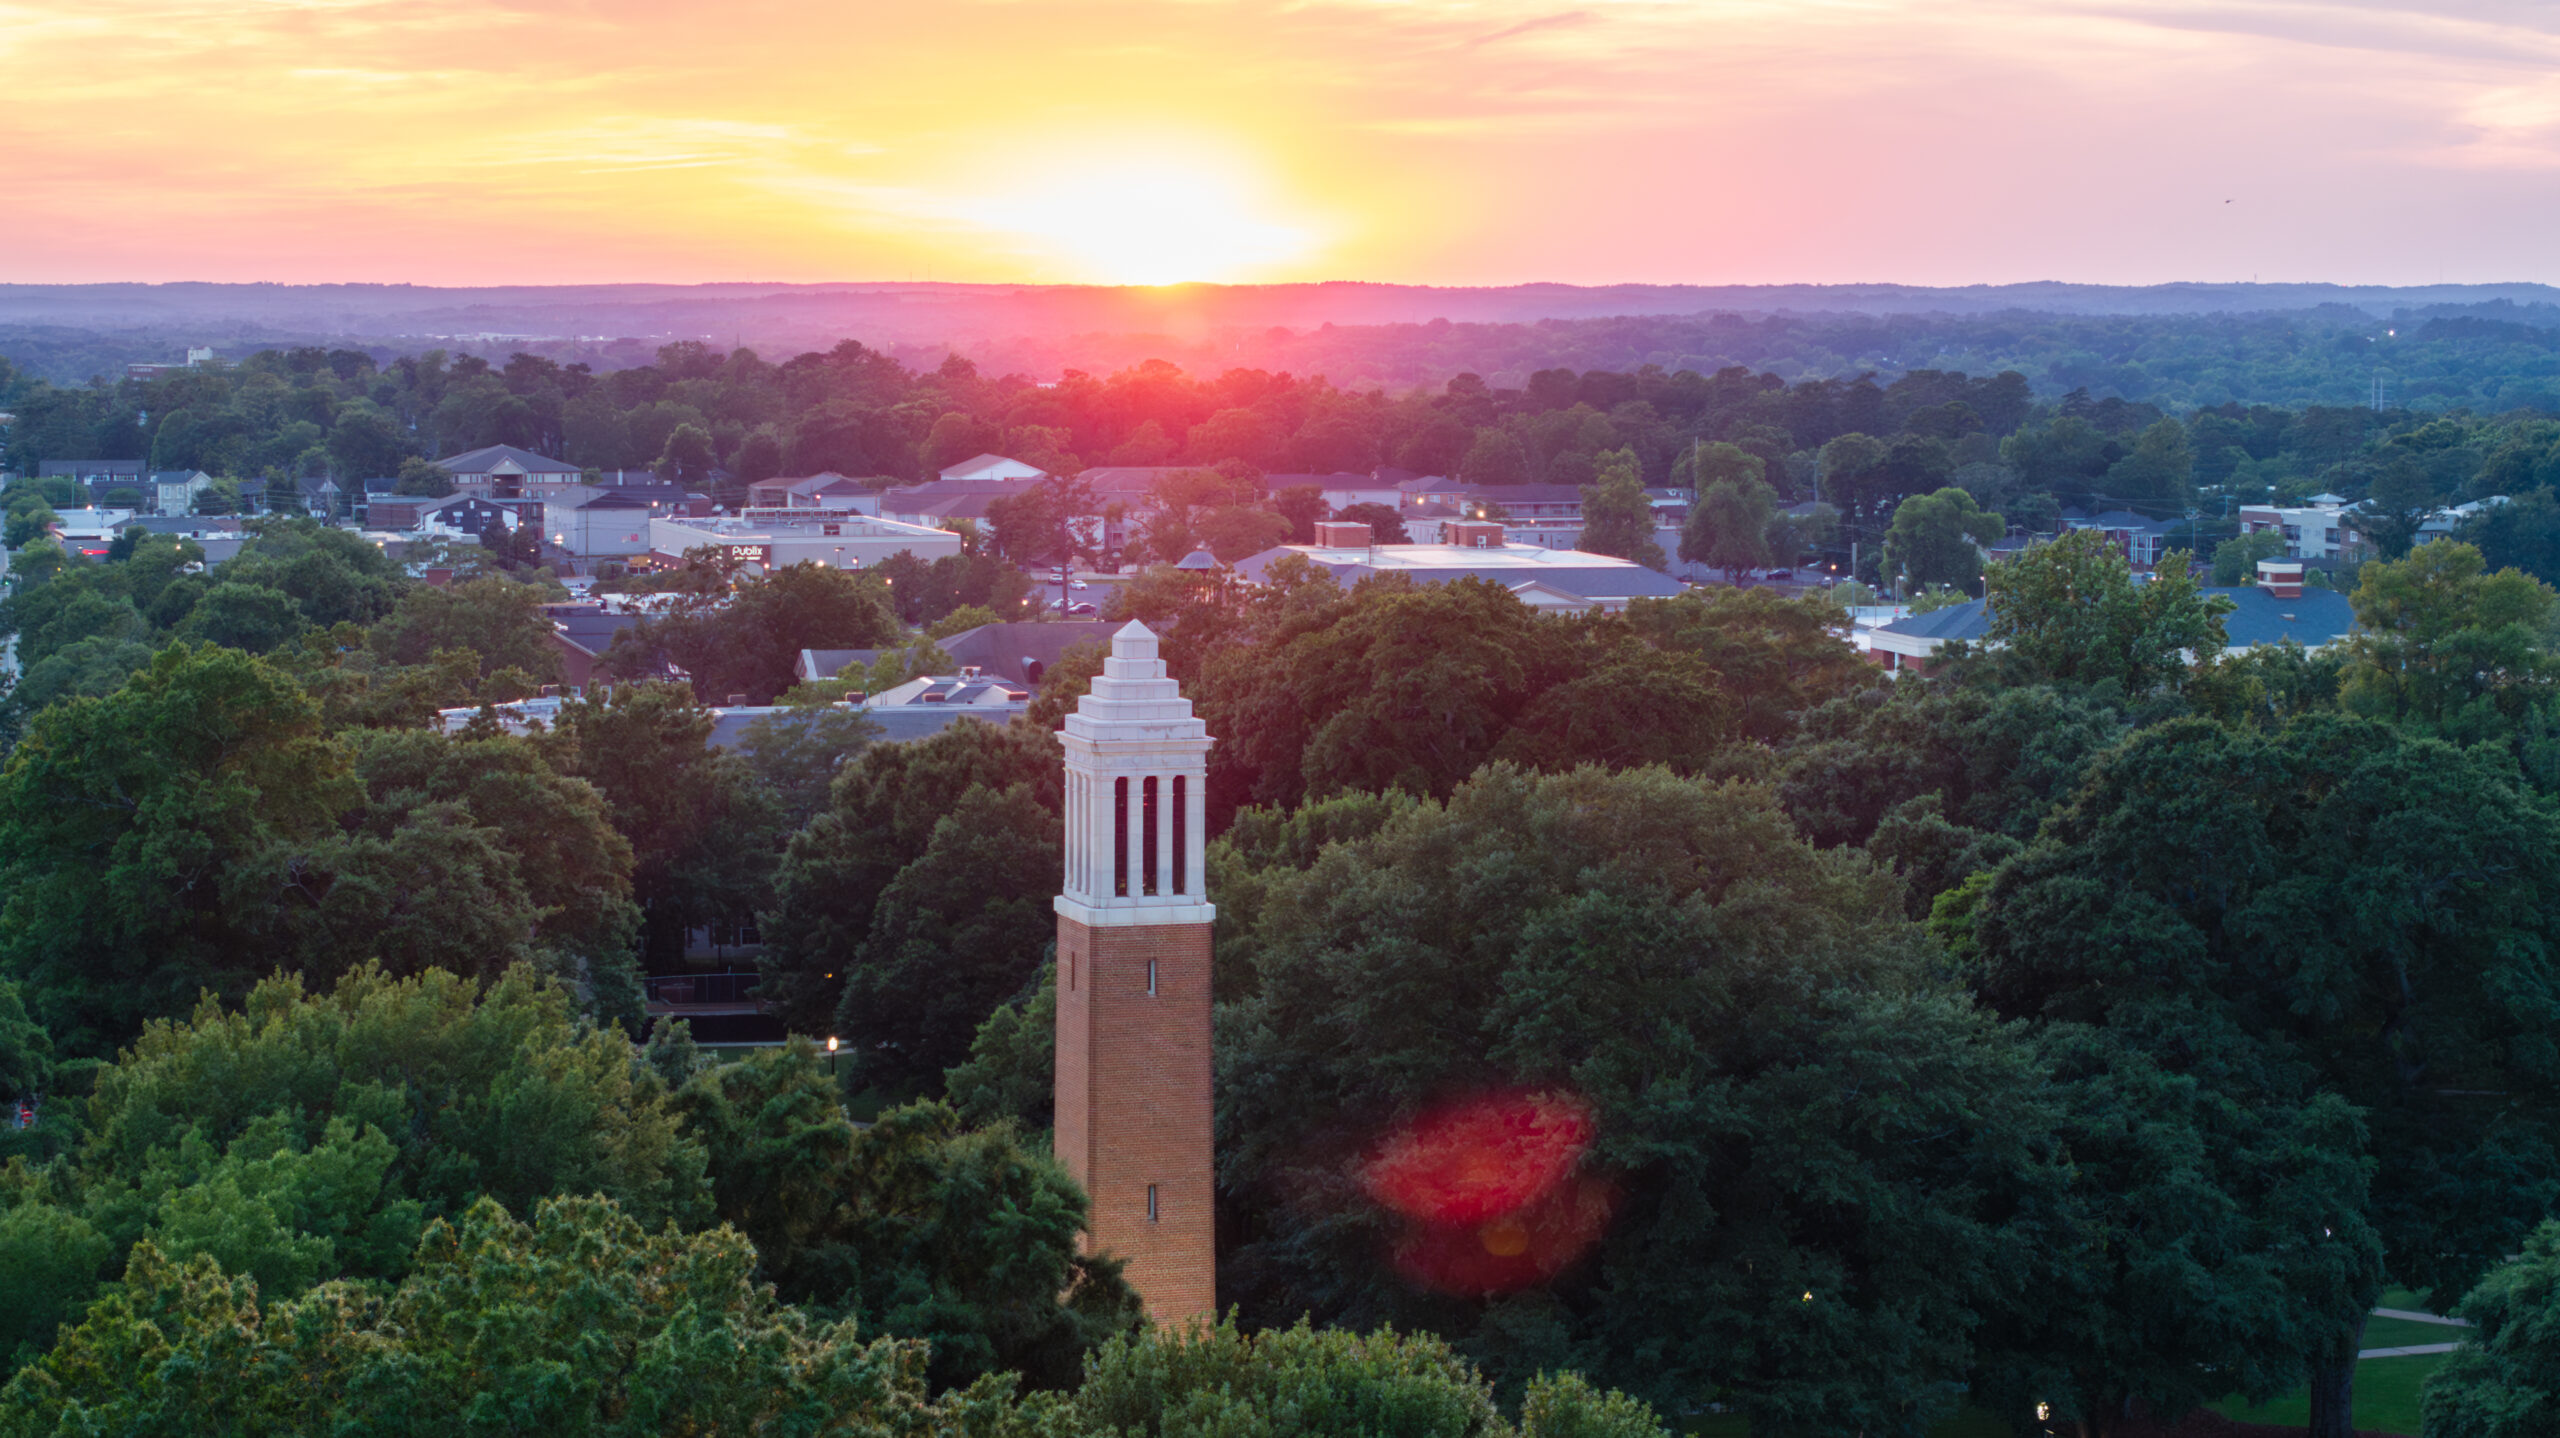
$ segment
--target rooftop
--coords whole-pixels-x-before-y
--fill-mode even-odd
[[[802,520],[784,520],[762,516],[751,518],[727,517],[661,519],[661,523],[677,524],[697,532],[739,542],[778,539],[951,537],[949,530],[860,514]]]
[[[1684,582],[1628,560],[1576,550],[1514,544],[1483,548],[1443,544],[1387,544],[1361,547],[1280,546],[1248,558],[1235,567],[1244,578],[1259,582],[1270,564],[1284,555],[1297,554],[1347,582],[1369,574],[1404,573],[1429,582],[1474,577],[1510,587],[1535,579],[1563,592],[1590,598],[1670,597],[1686,589]]]
[[[2343,637],[2355,626],[2352,606],[2346,595],[2330,589],[2306,586],[2297,597],[2280,598],[2255,585],[2205,588],[2201,593],[2231,598],[2235,608],[2223,616],[2227,643],[2235,648],[2278,644],[2288,639],[2314,649]],[[1886,632],[1920,639],[1979,641],[1989,633],[1987,601],[1978,599],[1879,626]]]
[[[514,446],[501,444],[467,451],[436,461],[438,466],[457,474],[491,473],[501,464],[511,462],[526,473],[563,473],[575,475],[582,472],[579,467]]]

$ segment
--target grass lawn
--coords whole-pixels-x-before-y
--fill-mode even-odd
[[[2444,1355],[2419,1356],[2364,1360],[2358,1364],[2355,1378],[2353,1423],[2357,1429],[2404,1435],[2420,1434],[2419,1387],[2441,1361]],[[2308,1423],[2307,1392],[2282,1398],[2260,1408],[2246,1408],[2235,1398],[2214,1406],[2221,1412],[2240,1421],[2279,1425]],[[2376,1344],[2369,1335],[2366,1346],[2400,1346],[2395,1344]],[[2372,1326],[2395,1321],[2375,1318]],[[2457,1331],[2438,1328],[2437,1333],[2451,1335]],[[2448,1341],[2441,1336],[2426,1341]]]
[[[2381,1317],[2369,1317],[2361,1344],[2364,1349],[2426,1345],[2459,1341],[2471,1331],[2463,1328]]]

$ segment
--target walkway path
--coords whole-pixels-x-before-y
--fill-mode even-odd
[[[2358,1359],[2429,1355],[2449,1352],[2461,1346],[2457,1341],[2359,1350]],[[2376,1308],[2371,1312],[2375,1316],[2454,1328],[2469,1328],[2474,1326],[2469,1320],[2447,1317],[2421,1311],[2393,1308]]]

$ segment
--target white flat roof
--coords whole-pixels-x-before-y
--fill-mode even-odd
[[[959,536],[946,529],[865,515],[848,515],[800,522],[774,522],[728,518],[656,518],[652,523],[688,529],[731,542],[783,539],[858,538],[903,538],[934,537],[958,540]]]
[[[1482,548],[1450,544],[1386,544],[1348,547],[1298,545],[1287,548],[1322,563],[1361,564],[1376,570],[1472,568],[1476,569],[1514,568],[1533,574],[1540,569],[1643,568],[1630,560],[1583,551],[1518,544]]]

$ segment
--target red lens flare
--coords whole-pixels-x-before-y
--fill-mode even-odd
[[[1570,1094],[1505,1092],[1462,1099],[1426,1113],[1384,1135],[1357,1172],[1371,1198],[1410,1221],[1393,1246],[1393,1263],[1412,1281],[1448,1292],[1483,1294],[1509,1291],[1549,1280],[1581,1256],[1605,1232],[1616,1205],[1616,1186],[1605,1178],[1578,1172],[1597,1132],[1590,1106]]]

